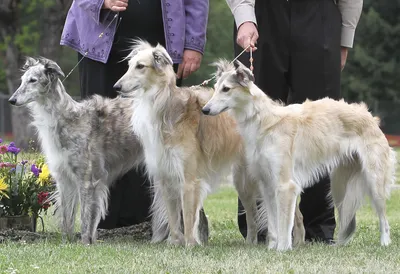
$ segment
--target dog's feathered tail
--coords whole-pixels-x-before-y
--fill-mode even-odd
[[[389,159],[388,167],[385,176],[385,192],[387,200],[390,196],[390,195],[392,188],[396,181],[396,177],[397,159],[397,153],[392,149],[394,148],[390,148]]]

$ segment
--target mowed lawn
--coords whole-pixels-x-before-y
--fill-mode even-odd
[[[211,237],[209,244],[204,247],[187,248],[170,246],[166,244],[150,244],[146,242],[137,242],[129,237],[118,238],[114,241],[101,242],[93,246],[84,246],[78,243],[62,244],[60,240],[42,241],[31,243],[6,243],[0,244],[0,273],[362,273],[398,273],[400,269],[400,215],[399,211],[400,199],[400,190],[394,190],[388,205],[388,215],[391,226],[392,240],[392,245],[388,247],[381,247],[379,243],[379,230],[376,216],[367,203],[357,216],[357,232],[352,242],[346,247],[327,246],[320,244],[307,245],[288,252],[281,252],[269,251],[264,245],[252,246],[246,246],[238,231],[236,223],[236,206],[237,200],[235,192],[231,187],[225,187],[218,192],[212,195],[206,201],[205,208],[210,221]],[[51,230],[55,229],[54,220],[47,218],[47,228]]]
[[[0,244],[0,273],[400,273],[400,189],[394,189],[388,204],[387,212],[391,228],[392,244],[388,247],[380,247],[378,220],[368,200],[357,216],[357,230],[352,242],[348,246],[342,247],[328,246],[320,244],[311,244],[286,252],[268,251],[265,245],[247,246],[238,231],[236,220],[237,197],[233,187],[227,186],[207,198],[205,208],[210,224],[210,241],[207,246],[191,248],[169,246],[168,244],[152,244],[136,241],[131,237],[118,237],[114,240],[108,240],[92,246],[84,246],[78,243],[63,244],[60,239],[42,240],[32,243],[21,243],[9,242]],[[46,231],[57,231],[57,225],[54,219],[49,216],[45,218]]]

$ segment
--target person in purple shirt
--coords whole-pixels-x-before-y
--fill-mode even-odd
[[[81,97],[85,98],[94,94],[110,97],[116,97],[117,93],[113,90],[113,85],[128,69],[127,61],[120,62],[129,53],[130,41],[135,38],[145,39],[155,46],[158,42],[165,47],[172,58],[177,76],[177,85],[181,85],[181,81],[199,68],[205,48],[209,1],[205,0],[79,0],[72,3],[65,22],[60,44],[69,47],[78,52],[78,60],[87,55],[79,64],[80,85]],[[107,218],[99,223],[99,228],[107,229],[137,224],[148,220],[151,201],[150,185],[143,171],[131,170],[113,185],[110,191],[110,200]],[[203,209],[201,213],[200,231],[208,237],[208,225]],[[114,18],[117,13],[118,19]],[[104,34],[99,38],[100,33]]]

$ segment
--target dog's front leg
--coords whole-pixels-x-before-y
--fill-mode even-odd
[[[257,183],[248,176],[246,167],[244,162],[233,169],[233,182],[238,193],[240,199],[244,208],[246,215],[247,230],[246,243],[249,244],[257,244],[257,221],[256,223],[257,213],[256,192],[258,191],[258,187]]]
[[[278,187],[277,199],[278,199],[277,209],[278,215],[278,238],[277,249],[282,251],[292,249],[292,232],[294,221],[295,212],[296,204],[296,199],[300,191],[299,187],[291,180],[287,182],[282,182]]]
[[[85,182],[81,185],[80,192],[80,207],[81,219],[81,242],[84,244],[92,244],[92,240],[90,231],[92,218],[91,216],[92,214],[92,201],[94,189],[93,183],[89,181],[90,182]]]
[[[263,182],[264,190],[264,203],[266,208],[267,214],[267,220],[268,230],[267,234],[268,244],[268,249],[276,249],[277,245],[278,235],[278,219],[276,189],[275,183],[271,182],[265,181]],[[269,182],[265,184],[264,182]]]
[[[185,242],[187,246],[192,246],[200,244],[198,237],[198,233],[199,213],[201,206],[202,202],[201,183],[199,180],[189,180],[184,183],[183,204],[183,212],[184,228],[184,232]]]
[[[57,208],[57,214],[60,214],[61,228],[63,241],[73,241],[74,237],[75,218],[78,199],[78,191],[77,186],[69,181],[63,178],[61,179],[57,179],[57,188],[58,194],[56,198]]]
[[[168,238],[169,233],[168,218],[168,213],[166,204],[164,200],[163,195],[162,182],[158,179],[154,179],[153,192],[153,199],[151,207],[152,217],[151,221],[152,223],[152,236],[151,243],[158,243],[163,241]]]
[[[180,228],[181,226],[181,212],[182,208],[181,199],[181,186],[178,179],[174,180],[163,179],[160,185],[162,193],[163,202],[166,206],[168,218],[169,231],[169,235],[168,242],[175,245],[184,245],[184,238]]]
[[[108,188],[102,181],[97,181],[95,182],[88,182],[84,183],[81,187],[80,195],[81,201],[81,239],[82,243],[87,244],[93,244],[96,242],[97,232],[97,227],[99,223],[102,216],[105,217],[107,208]]]

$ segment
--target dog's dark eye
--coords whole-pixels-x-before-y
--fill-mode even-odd
[[[143,69],[145,66],[142,64],[137,64],[136,67],[136,69]]]
[[[224,92],[228,92],[230,89],[230,88],[225,86],[225,87],[222,88],[223,93]]]
[[[28,81],[31,83],[34,83],[38,81],[36,80],[38,79],[32,78]]]

